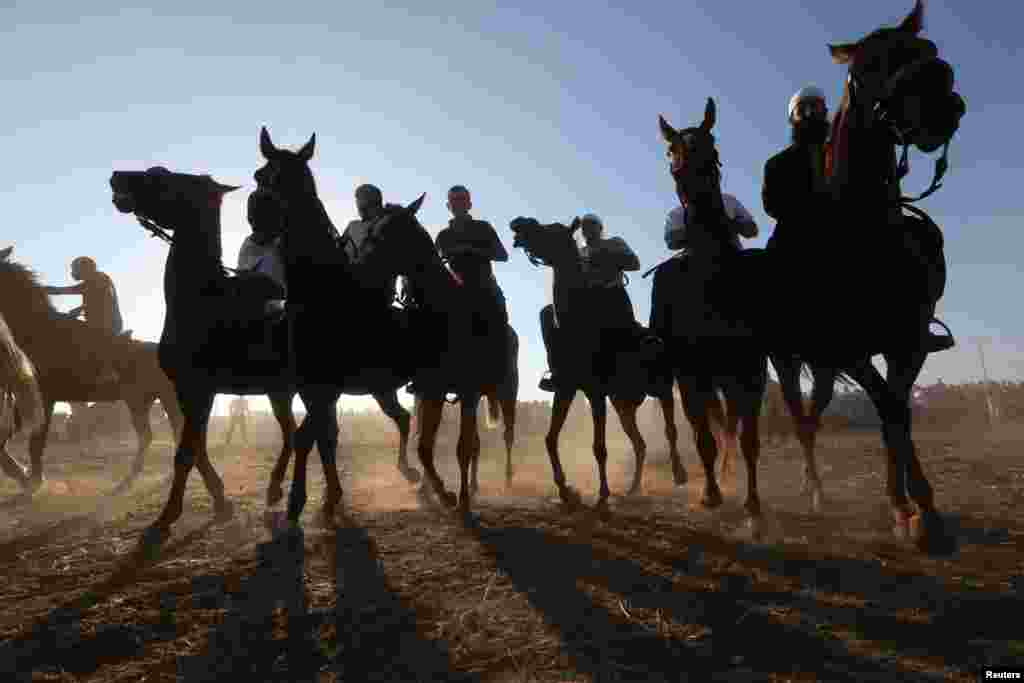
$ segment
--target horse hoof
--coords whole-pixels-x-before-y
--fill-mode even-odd
[[[681,467],[675,468],[674,466],[673,471],[674,484],[677,486],[684,486],[687,482],[688,478],[685,469]]]
[[[145,529],[142,534],[139,541],[139,547],[145,554],[156,550],[165,543],[170,536],[170,529],[160,526],[150,526]]]
[[[752,542],[761,542],[763,538],[763,532],[761,519],[758,517],[750,517],[747,521],[747,528],[751,536]]]
[[[717,508],[723,504],[723,499],[720,491],[716,489],[712,491],[706,491],[701,500],[702,505],[707,508]]]
[[[910,519],[909,530],[917,548],[921,552],[931,556],[943,557],[955,554],[958,548],[957,538],[947,532],[941,519],[937,514],[933,515],[927,518],[919,514]]]
[[[216,508],[215,512],[214,521],[217,523],[221,523],[229,521],[234,517],[234,507],[233,503],[227,500],[224,500],[221,505]]]
[[[400,463],[398,467],[399,471],[408,484],[415,484],[421,482],[421,473],[416,469],[404,463]]]
[[[267,507],[273,507],[283,499],[284,495],[283,488],[279,485],[272,485],[267,489],[266,504]]]
[[[458,504],[458,498],[455,493],[448,491],[443,491],[441,494],[441,498],[447,508],[455,508]]]
[[[37,493],[47,481],[45,477],[41,475],[30,477],[25,488],[26,492],[33,494]]]
[[[560,498],[567,512],[572,513],[577,511],[582,505],[582,501],[580,495],[571,487],[568,486],[560,490]]]
[[[610,521],[612,514],[607,499],[601,499],[594,508],[598,516],[602,521],[606,522]]]
[[[336,527],[336,516],[334,510],[323,509],[318,517],[318,526],[323,529],[330,529]]]

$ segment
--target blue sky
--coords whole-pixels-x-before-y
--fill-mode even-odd
[[[707,96],[716,98],[724,190],[739,197],[759,221],[762,236],[748,243],[761,247],[773,227],[759,203],[763,163],[789,142],[785,111],[790,95],[808,82],[822,86],[835,106],[846,71],[830,61],[826,43],[854,40],[879,26],[896,24],[911,9],[912,1],[862,0],[856,3],[724,0],[713,2],[634,3],[622,9],[599,3],[520,3],[452,2],[405,9],[378,3],[202,3],[182,1],[153,8],[18,2],[0,9],[0,80],[5,94],[0,112],[0,204],[5,218],[2,243],[16,245],[15,256],[53,284],[69,283],[68,265],[75,256],[90,254],[117,283],[126,324],[138,338],[158,339],[164,313],[161,280],[166,248],[112,208],[107,181],[112,170],[163,165],[247,186],[224,203],[224,260],[232,266],[248,228],[243,205],[260,159],[257,132],[267,124],[277,145],[298,148],[315,130],[318,144],[312,165],[331,216],[340,229],[356,214],[351,191],[363,181],[380,185],[388,201],[406,202],[427,191],[420,219],[434,235],[448,221],[444,192],[456,182],[473,192],[474,214],[494,223],[511,257],[495,268],[521,341],[521,399],[550,398],[535,388],[545,364],[537,317],[549,278],[512,247],[508,221],[519,214],[560,221],[593,210],[637,252],[644,270],[669,255],[662,240],[663,220],[676,201],[655,119],[661,112],[677,127],[698,122]],[[981,374],[974,337],[991,337],[986,360],[992,377],[1018,380],[1024,372],[1024,325],[1016,304],[1023,289],[1021,232],[1024,99],[1016,86],[1024,11],[1015,3],[970,3],[934,0],[927,5],[925,32],[953,64],[969,111],[954,143],[946,186],[923,204],[945,231],[950,279],[939,313],[958,335],[959,348],[930,357],[921,381],[971,381]],[[904,190],[918,193],[931,180],[932,160],[917,152]],[[639,318],[647,321],[651,281],[634,277],[628,288]],[[862,267],[836,256],[836,277],[857,277]],[[769,282],[751,295],[784,304]],[[346,399],[349,408],[373,404],[371,399]],[[71,297],[55,300],[63,310],[78,304]]]

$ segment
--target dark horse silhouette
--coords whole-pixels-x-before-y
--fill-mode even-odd
[[[130,473],[114,488],[114,494],[127,490],[143,469],[146,453],[153,439],[150,421],[150,409],[158,397],[166,410],[176,435],[180,433],[182,420],[173,386],[157,362],[157,344],[124,338],[114,339],[60,313],[53,308],[46,293],[31,270],[11,260],[9,248],[0,253],[0,310],[16,333],[19,343],[35,364],[43,397],[43,421],[39,429],[33,431],[29,441],[31,468],[28,472],[5,452],[0,451],[0,467],[28,492],[36,491],[43,482],[42,461],[55,402],[61,401],[74,402],[112,402],[122,400],[128,406],[139,443]],[[121,378],[117,385],[97,387],[92,380],[96,373],[92,350],[97,347],[117,343],[120,347],[115,366]]]
[[[413,378],[419,403],[419,453],[426,477],[421,493],[427,494],[432,487],[448,505],[456,502],[444,489],[433,462],[433,448],[446,394],[455,393],[462,409],[458,459],[463,473],[462,508],[467,511],[471,492],[467,468],[479,455],[480,447],[476,415],[481,396],[488,396],[492,417],[495,398],[500,405],[506,428],[506,446],[511,447],[518,379],[515,358],[519,340],[511,327],[484,340],[474,334],[471,298],[458,285],[441,261],[428,234],[414,218],[423,196],[408,209],[389,205],[386,218],[376,223],[361,247],[359,263],[349,263],[336,231],[317,196],[315,182],[308,166],[315,144],[315,135],[297,153],[277,148],[264,128],[260,146],[267,163],[254,174],[260,191],[273,201],[256,203],[260,207],[277,207],[285,226],[283,244],[291,301],[298,304],[295,356],[298,372],[313,377],[318,370],[316,359],[338,356],[338,349],[327,342],[311,312],[337,307],[331,299],[336,291],[362,292],[362,296],[346,302],[353,320],[360,320],[363,329],[380,330],[379,335],[362,334],[357,347],[344,350],[350,372],[376,372],[387,386],[397,377]],[[391,284],[399,274],[407,277],[408,314],[397,319],[398,311],[391,306]],[[413,332],[419,343],[411,346],[400,338]],[[325,282],[339,281],[339,289],[325,291]]]
[[[17,344],[4,316],[0,313],[0,457],[7,458],[5,449],[7,441],[20,432],[31,433],[41,425],[43,420],[43,402],[35,368],[28,356]]]
[[[223,195],[238,188],[215,182],[210,176],[175,173],[159,167],[143,171],[114,171],[110,181],[115,206],[123,213],[134,213],[150,229],[166,235],[171,244],[164,279],[167,312],[159,349],[160,364],[174,383],[184,415],[183,432],[175,458],[174,480],[165,508],[144,536],[143,543],[161,543],[182,513],[184,489],[192,466],[197,465],[214,503],[217,520],[233,516],[233,505],[225,498],[223,482],[211,464],[206,450],[206,432],[213,399],[217,393],[284,396],[297,392],[307,407],[307,416],[294,435],[295,471],[288,507],[288,520],[295,529],[306,501],[306,463],[315,441],[320,453],[328,489],[322,512],[324,522],[332,522],[342,491],[335,463],[338,433],[335,404],[342,392],[361,393],[393,392],[410,378],[413,371],[390,357],[380,340],[392,338],[397,329],[383,326],[381,312],[365,305],[356,281],[348,278],[344,264],[334,264],[330,276],[341,285],[333,291],[352,298],[345,306],[361,322],[360,335],[348,337],[344,346],[318,329],[319,313],[331,313],[330,320],[336,320],[336,311],[318,311],[303,300],[303,278],[293,274],[306,271],[320,276],[333,253],[318,252],[302,261],[292,249],[290,284],[300,304],[289,301],[286,318],[273,327],[274,349],[280,356],[251,359],[239,350],[251,345],[257,327],[266,324],[267,304],[273,294],[264,277],[227,277],[221,264],[220,211]],[[413,219],[419,204],[393,211],[393,220]],[[311,144],[301,163],[304,167],[313,150]],[[310,364],[311,351],[323,354]]]
[[[514,247],[522,248],[534,264],[552,267],[554,275],[553,293],[554,307],[546,306],[541,311],[543,328],[545,316],[557,315],[558,324],[552,344],[552,355],[558,359],[560,381],[554,395],[549,429],[545,440],[560,498],[571,511],[580,505],[579,493],[566,481],[558,450],[558,439],[577,391],[582,390],[590,403],[594,427],[593,451],[598,466],[600,485],[597,509],[605,511],[610,493],[606,469],[608,453],[606,444],[607,402],[609,398],[633,447],[636,459],[632,481],[627,496],[641,493],[646,444],[637,426],[636,411],[649,394],[660,401],[665,419],[674,478],[677,485],[685,485],[687,476],[678,453],[671,379],[663,366],[663,348],[654,344],[641,345],[636,332],[605,329],[590,289],[585,287],[581,257],[572,234],[579,226],[578,220],[569,226],[557,223],[542,225],[536,219],[519,217],[509,225],[515,235]]]
[[[742,324],[750,339],[768,352],[794,356],[814,367],[837,368],[863,387],[879,413],[888,460],[888,494],[900,537],[912,532],[920,550],[938,555],[954,552],[956,545],[934,505],[932,490],[918,459],[911,435],[910,393],[928,353],[941,348],[927,330],[946,281],[941,231],[921,213],[909,218],[899,208],[910,200],[900,197],[901,164],[896,161],[894,144],[913,144],[927,152],[948,145],[966,108],[953,89],[953,73],[932,42],[919,37],[924,12],[920,1],[899,27],[879,29],[856,43],[829,46],[835,61],[849,65],[847,88],[832,129],[830,183],[835,199],[836,232],[848,236],[844,258],[867,264],[877,273],[888,274],[867,281],[837,282],[831,296],[837,304],[805,316],[802,311],[756,310],[729,289],[783,277],[786,270],[760,249],[722,262],[717,273],[680,275],[675,285],[705,290],[716,311]],[[672,131],[670,152],[675,180],[698,204],[698,213],[715,210],[715,197],[720,196],[713,138],[694,129]],[[808,260],[808,268],[830,268],[837,257],[817,244],[816,259]],[[669,305],[676,293],[656,283],[653,306]],[[714,103],[710,99],[701,130],[708,134],[714,119]],[[886,359],[887,377],[883,377],[870,361],[879,352]],[[942,155],[930,191],[934,190],[946,166]],[[715,458],[714,443],[706,438],[707,457]],[[710,339],[707,324],[694,331]],[[699,415],[704,405],[692,405]],[[663,131],[672,128],[662,119]],[[759,512],[748,507],[755,520]],[[918,509],[913,515],[910,499]]]

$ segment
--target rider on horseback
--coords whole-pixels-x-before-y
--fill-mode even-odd
[[[590,213],[577,220],[585,241],[580,250],[585,285],[590,290],[593,313],[601,318],[605,329],[622,330],[629,340],[636,338],[642,329],[636,320],[633,308],[625,287],[624,272],[639,270],[640,264],[636,255],[621,237],[605,238],[603,222],[597,215]],[[552,351],[552,344],[555,324],[553,315],[547,316],[542,313],[541,320],[542,337],[547,351],[550,372],[539,382],[539,389],[546,391],[554,391],[556,387],[557,362]]]
[[[498,235],[489,222],[475,219],[468,213],[472,207],[470,192],[465,186],[455,185],[448,191],[448,207],[453,216],[447,227],[441,230],[435,240],[436,246],[466,290],[473,295],[477,335],[498,338],[492,335],[500,335],[503,342],[507,340],[506,330],[508,319],[505,297],[494,275],[492,261],[507,262],[508,255]]]
[[[43,287],[48,295],[82,295],[82,305],[68,312],[68,317],[73,319],[83,314],[85,325],[91,329],[116,338],[123,334],[123,322],[119,308],[117,294],[112,280],[106,273],[99,271],[94,260],[86,255],[73,259],[71,266],[71,275],[79,284],[64,287],[54,286]],[[119,383],[120,378],[115,366],[117,345],[113,343],[116,339],[111,339],[109,343],[99,344],[95,348],[99,370],[96,382],[102,385]]]

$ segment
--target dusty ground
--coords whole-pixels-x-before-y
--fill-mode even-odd
[[[961,534],[961,551],[952,560],[929,560],[891,539],[884,497],[882,463],[875,433],[823,437],[821,460],[829,506],[822,516],[810,515],[799,490],[800,464],[793,443],[768,449],[761,458],[762,496],[768,512],[766,545],[743,540],[744,467],[721,510],[707,513],[697,505],[702,479],[684,429],[682,439],[692,484],[674,490],[657,433],[648,435],[653,451],[645,476],[646,496],[637,501],[613,500],[613,516],[601,522],[589,514],[566,515],[555,503],[545,451],[537,437],[519,443],[515,487],[504,492],[496,453],[485,451],[475,525],[420,505],[395,471],[391,446],[347,444],[342,457],[348,514],[337,530],[323,531],[314,525],[323,476],[314,453],[302,553],[284,536],[274,542],[262,524],[263,495],[274,445],[210,449],[238,511],[234,521],[214,526],[198,473],[191,477],[185,515],[158,557],[142,558],[135,551],[137,539],[165,500],[172,451],[166,441],[154,444],[144,476],[127,496],[108,497],[111,484],[127,472],[133,441],[107,442],[92,456],[70,446],[54,446],[47,461],[48,484],[30,504],[9,502],[18,491],[12,481],[0,486],[0,669],[0,680],[172,681],[235,680],[451,681],[975,681],[985,663],[1024,667],[1024,521],[1024,428],[986,433],[919,434],[917,444],[940,505]],[[597,489],[587,434],[562,449],[573,481],[591,502]],[[623,491],[633,461],[616,425],[611,428],[612,490]],[[453,484],[453,452],[439,455]]]

